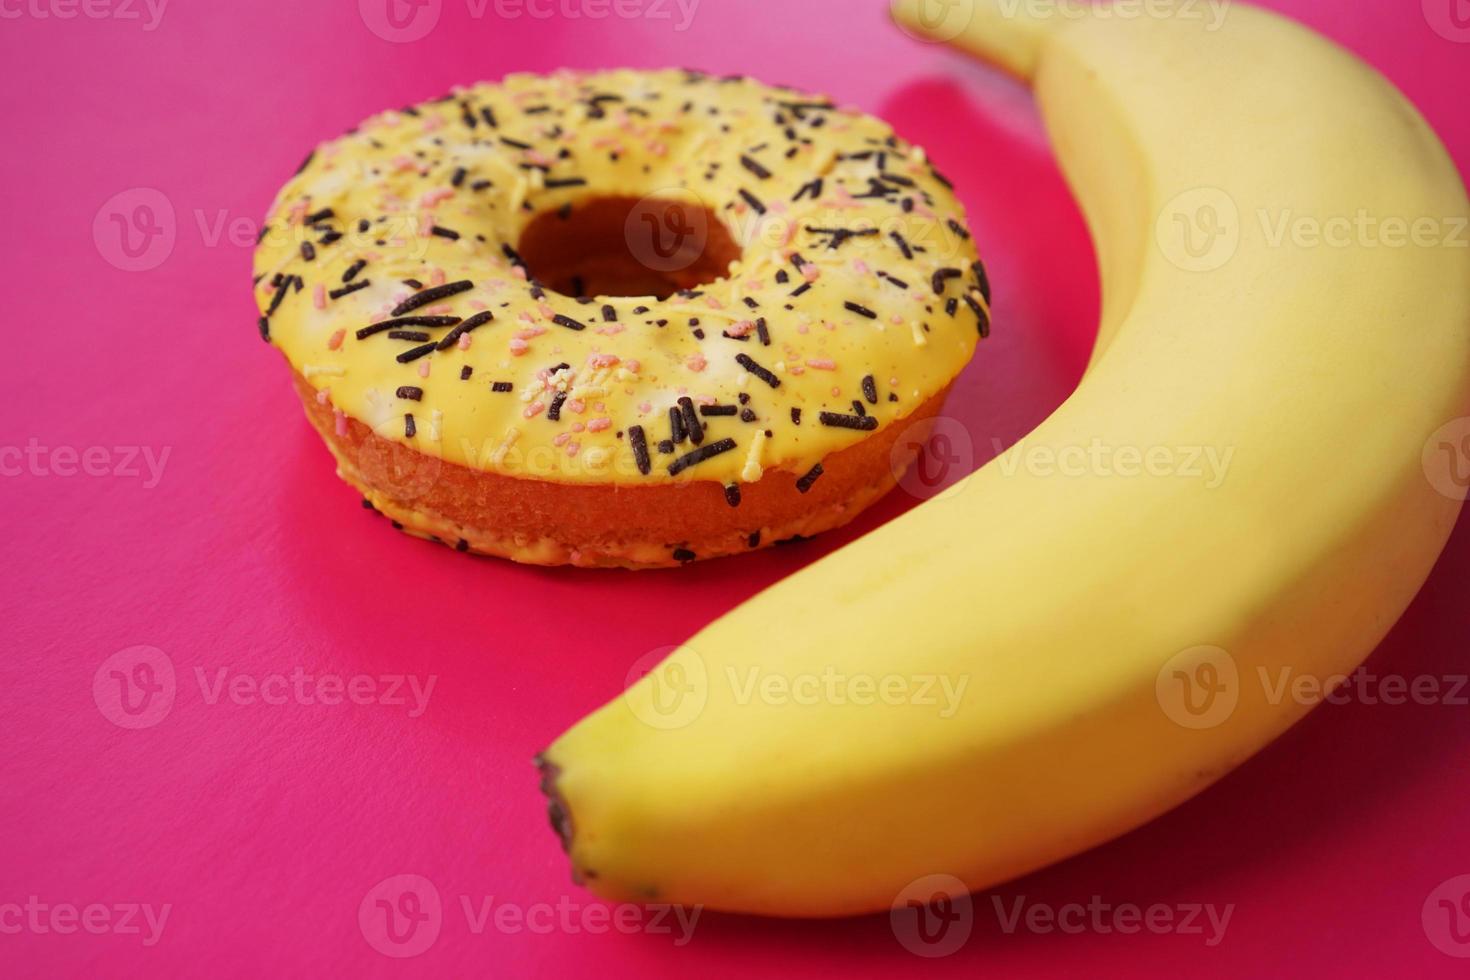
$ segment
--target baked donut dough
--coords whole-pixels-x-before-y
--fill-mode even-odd
[[[686,71],[516,75],[373,118],[312,154],[271,208],[255,258],[259,329],[288,359],[307,414],[364,500],[404,529],[470,551],[541,564],[653,567],[736,553],[841,526],[894,485],[955,378],[989,330],[989,285],[949,182],[880,120],[789,90]]]

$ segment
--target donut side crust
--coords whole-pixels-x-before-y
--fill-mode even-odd
[[[448,462],[381,436],[354,417],[338,417],[305,378],[293,370],[294,383],[307,417],[336,459],[339,476],[361,493],[364,501],[408,533],[442,542],[462,551],[544,566],[570,564],[583,567],[660,568],[742,553],[844,526],[892,489],[912,461],[950,389],[948,385],[910,414],[821,461],[821,472],[802,493],[797,484],[807,475],[769,468],[757,482],[738,484],[739,506],[731,506],[726,486],[708,481],[642,486],[565,483],[508,476]]]

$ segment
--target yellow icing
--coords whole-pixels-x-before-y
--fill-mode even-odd
[[[972,355],[989,302],[960,206],[922,154],[877,119],[784,89],[678,71],[517,76],[456,91],[444,100],[375,116],[349,135],[321,145],[273,204],[255,259],[256,293],[268,338],[334,407],[386,437],[456,464],[541,480],[635,485],[685,479],[746,483],[775,468],[798,474],[871,433],[820,423],[820,412],[855,415],[854,400],[883,426],[904,417],[950,382]],[[602,197],[691,199],[691,194],[719,216],[743,252],[724,279],[697,288],[696,298],[596,297],[590,305],[548,290],[538,299],[505,250],[537,215]],[[470,280],[474,287],[408,313],[466,318],[486,310],[495,316],[459,343],[406,363],[396,357],[421,345],[380,333],[358,340],[357,330],[390,319],[394,308],[417,293],[409,279],[425,287]],[[687,440],[666,455],[657,446],[672,435],[668,412],[683,397],[755,413],[701,418],[705,447],[733,439],[736,447],[671,475],[669,465],[697,448]],[[629,434],[634,425],[645,431],[652,472],[641,474]],[[332,300],[349,267],[366,262],[352,280],[371,284]],[[740,363],[742,354],[780,381],[775,388]],[[810,227],[866,232],[829,247],[832,236]],[[414,327],[439,342],[451,327]],[[556,324],[555,314],[583,323],[580,332]],[[750,327],[764,316],[769,346]],[[820,176],[819,197],[798,192]],[[760,216],[740,191],[745,190],[767,209]],[[404,387],[423,390],[419,400],[399,396]],[[493,393],[493,382],[510,382],[512,393]],[[604,322],[603,305],[613,305],[617,321]],[[457,241],[432,232],[435,226],[456,232]],[[559,420],[548,416],[562,393]],[[586,184],[546,187],[569,178]],[[793,254],[815,269],[798,270]]]

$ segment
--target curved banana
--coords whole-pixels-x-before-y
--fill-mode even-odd
[[[828,916],[887,909],[915,878],[946,873],[979,890],[1125,833],[1197,793],[1289,728],[1310,706],[1282,696],[1275,678],[1350,674],[1406,608],[1440,552],[1462,503],[1430,486],[1421,457],[1432,434],[1470,408],[1470,250],[1455,245],[1470,207],[1454,164],[1415,109],[1383,78],[1337,46],[1282,17],[1233,3],[1220,23],[1186,15],[1193,3],[1131,17],[1025,0],[960,0],[969,17],[952,42],[1029,80],[1098,244],[1105,296],[1098,350],[1080,388],[1046,423],[952,494],[925,504],[751,600],[702,631],[641,682],[566,733],[543,756],[544,782],[577,873],[598,895],[775,915]],[[1142,456],[1215,450],[1229,469],[1217,482],[1155,467],[1129,477],[1116,467],[1041,465],[1093,446]],[[953,32],[919,18],[921,0],[900,0],[896,13],[910,31]],[[1390,221],[1441,229],[1396,247],[1385,243]],[[1315,245],[1300,222],[1338,229]],[[1357,222],[1353,240],[1341,242],[1341,219]]]

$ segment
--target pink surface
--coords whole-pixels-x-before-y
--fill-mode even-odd
[[[884,916],[829,923],[774,922],[704,914],[687,943],[651,928],[619,928],[570,878],[545,819],[529,759],[558,732],[618,691],[633,663],[913,502],[897,493],[845,535],[669,574],[548,572],[471,559],[396,534],[357,504],[302,419],[279,356],[258,341],[249,291],[250,240],[270,197],[311,146],[374,111],[514,70],[682,64],[818,89],[886,116],[957,181],[997,285],[996,331],[949,404],[985,458],[1042,419],[1079,378],[1098,305],[1090,242],[1021,91],[889,27],[879,0],[702,0],[686,30],[674,0],[644,0],[642,19],[500,17],[523,7],[444,0],[439,21],[417,42],[390,43],[379,3],[170,2],[155,24],[147,5],[28,0],[0,6],[6,177],[6,388],[0,447],[29,447],[24,465],[5,455],[0,732],[0,973],[13,974],[505,974],[861,975],[925,969],[941,975],[1241,974],[1462,975],[1470,946],[1470,865],[1470,707],[1355,703],[1327,707],[1196,801],[1118,842],[976,899],[973,936],[951,956],[925,961],[905,950]],[[1464,0],[1276,0],[1383,69],[1419,105],[1466,169],[1470,148],[1464,89],[1470,57]],[[1375,673],[1452,680],[1464,671],[1470,531],[1463,523],[1423,593],[1369,665]],[[1026,904],[1233,908],[1222,941],[1184,931],[1106,933],[1089,914],[1081,932],[1005,930],[995,908]],[[403,891],[385,879],[412,873],[433,882],[441,903],[403,960],[387,958],[377,898]],[[383,685],[336,706],[288,689],[296,671],[314,678],[434,677],[426,711],[389,703]],[[144,662],[173,694],[139,717],[119,711],[113,669],[145,681]],[[129,933],[118,918],[130,902],[169,912],[158,936],[139,912]],[[128,254],[113,215],[135,223]],[[1439,899],[1464,910],[1455,933]]]

